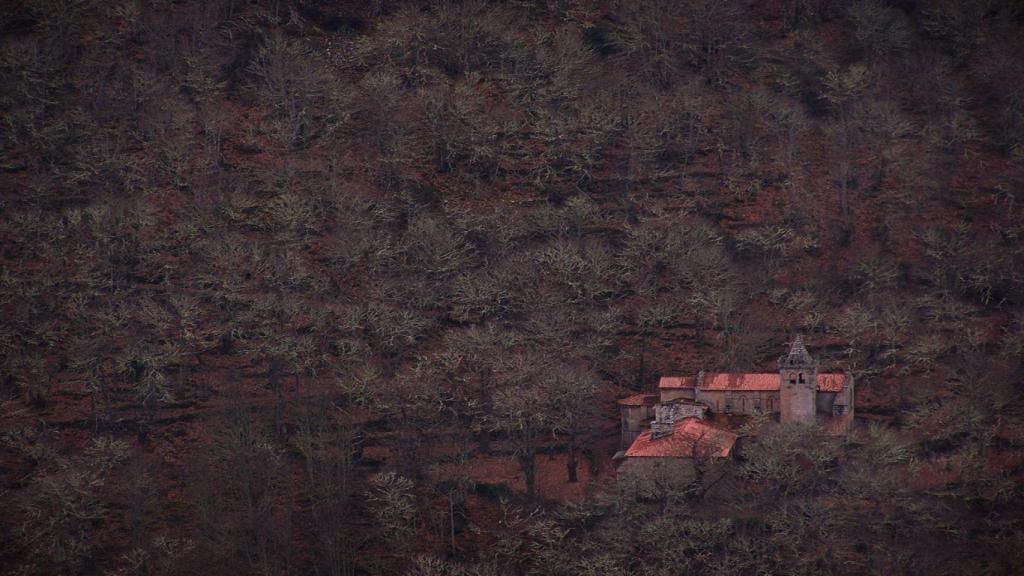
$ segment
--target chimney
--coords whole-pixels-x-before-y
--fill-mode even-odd
[[[659,405],[655,407],[655,419],[651,424],[651,439],[653,440],[670,435],[674,432],[674,411],[673,406],[667,405]]]

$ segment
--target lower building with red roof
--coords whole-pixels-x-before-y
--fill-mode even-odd
[[[639,494],[661,490],[682,490],[698,476],[699,472],[716,460],[730,457],[738,437],[735,433],[716,427],[699,417],[688,417],[678,421],[655,421],[651,429],[640,434],[625,452],[617,471],[617,478],[621,487]]]
[[[729,457],[737,438],[735,433],[714,426],[699,417],[689,417],[672,423],[672,430],[660,435],[654,430],[648,430],[639,435],[625,453],[625,458],[709,458],[713,457],[724,458]]]

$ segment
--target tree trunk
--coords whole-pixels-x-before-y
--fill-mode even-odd
[[[197,384],[197,392],[200,398],[204,400],[208,399],[212,395],[212,391],[208,382],[204,379],[200,378]],[[202,357],[201,352],[195,352],[196,371],[198,372],[202,370]]]
[[[520,467],[524,473],[527,487],[527,496],[531,499],[536,498],[535,455],[532,448],[519,456]]]
[[[270,387],[275,395],[275,406],[274,411],[275,427],[278,433],[283,437],[285,431],[284,427],[283,406],[283,385],[280,374],[280,366],[278,360],[271,360],[269,366],[269,381]]]
[[[842,231],[841,244],[847,245],[852,241],[854,232],[854,225],[850,203],[851,192],[849,186],[852,173],[852,160],[850,130],[848,114],[844,106],[840,110],[840,118],[842,126],[843,141],[842,145],[843,149],[839,163],[840,182],[839,195]]]
[[[98,432],[99,428],[97,407],[96,396],[98,392],[95,388],[90,395],[90,408],[91,418],[93,421],[93,428],[94,432]]]
[[[578,477],[577,470],[578,466],[576,448],[576,441],[575,434],[572,434],[569,441],[567,466],[568,470],[568,480],[570,483],[574,483],[578,481]]]
[[[187,359],[182,358],[178,367],[179,369],[177,389],[176,392],[177,396],[176,400],[183,400],[188,394],[188,383],[190,379],[190,369],[187,365]]]
[[[449,502],[450,524],[450,531],[451,553],[453,557],[455,556],[457,551],[456,547],[455,532],[455,520],[454,497],[454,492],[449,492]]]
[[[481,400],[481,406],[484,416],[490,415],[492,409],[492,404],[489,389],[487,385],[487,374],[486,370],[481,370],[479,381],[479,393]],[[479,451],[485,455],[490,454],[490,431],[487,427],[484,421],[480,427],[478,438]]]
[[[645,363],[646,347],[647,333],[645,329],[641,334],[640,355],[638,369],[638,383],[637,381],[638,389],[642,390],[644,386],[645,374]]]

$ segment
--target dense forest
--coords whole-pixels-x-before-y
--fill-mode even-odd
[[[1011,574],[1024,570],[1024,6],[1015,0],[479,0],[423,2],[392,0],[0,0],[0,572],[21,575],[342,575]],[[768,370],[798,332],[825,367],[856,378],[857,421],[848,437],[826,440],[811,428],[745,421],[736,457],[706,464],[693,481],[634,494],[617,487],[613,457],[619,445],[616,398],[654,389],[659,375],[714,370]]]

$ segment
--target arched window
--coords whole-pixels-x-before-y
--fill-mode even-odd
[[[799,378],[798,380],[800,384],[801,384],[805,383],[804,376],[804,374],[803,373],[799,373]]]

